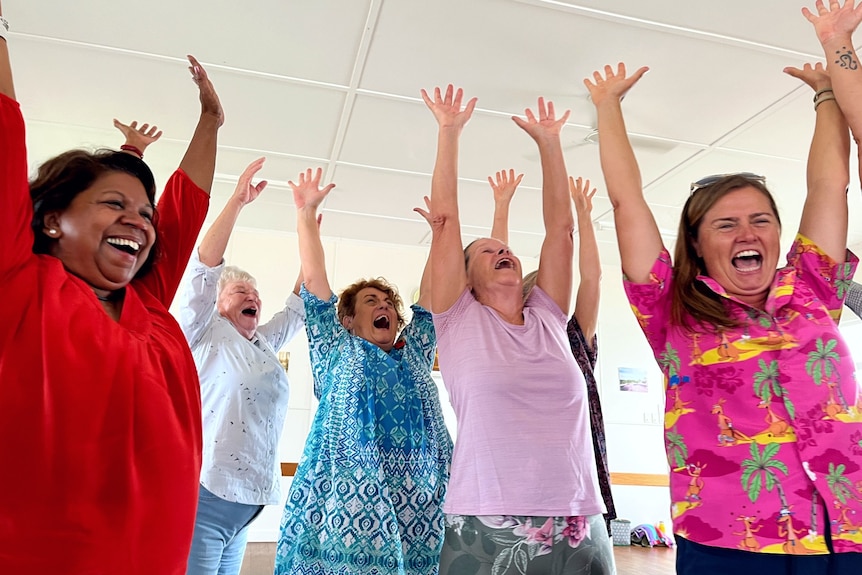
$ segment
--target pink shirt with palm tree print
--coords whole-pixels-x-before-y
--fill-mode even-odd
[[[764,310],[753,308],[728,295],[712,278],[702,276],[697,279],[723,299],[729,315],[740,324],[717,332],[709,327],[687,328],[672,324],[672,266],[668,252],[664,249],[653,266],[649,284],[624,283],[628,298],[666,379],[665,444],[670,467],[672,512],[675,534],[705,545],[766,553],[791,554],[826,554],[824,527],[829,521],[835,552],[862,552],[862,397],[855,379],[854,361],[835,324],[858,261],[850,251],[846,262],[835,263],[807,238],[798,235],[789,253],[787,266],[777,270]]]

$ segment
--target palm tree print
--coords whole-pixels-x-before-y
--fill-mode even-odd
[[[791,418],[795,418],[795,407],[787,395],[786,390],[781,383],[779,377],[779,368],[777,360],[772,360],[768,365],[762,358],[757,362],[761,370],[754,374],[754,393],[763,401],[767,403],[771,402],[773,396],[782,398],[789,415]]]
[[[777,489],[782,509],[789,509],[784,491],[775,470],[781,471],[784,475],[788,475],[788,469],[784,463],[774,458],[780,449],[780,445],[776,443],[771,443],[765,446],[762,453],[757,443],[750,443],[751,459],[744,459],[741,464],[743,471],[741,478],[742,488],[746,490],[750,500],[756,503],[764,486],[768,492]]]
[[[676,425],[673,429],[666,432],[666,450],[668,454],[668,459],[673,459],[674,467],[678,468],[686,465],[686,461],[688,457],[688,448],[684,441],[683,436],[676,431]]]
[[[836,275],[835,284],[837,288],[837,298],[845,298],[851,286],[852,281],[852,276],[854,272],[851,264],[845,262],[843,265],[838,267],[838,273],[834,274]]]
[[[844,464],[835,465],[830,461],[828,470],[827,481],[829,487],[833,494],[842,504],[846,504],[847,500],[852,494],[852,484],[850,480],[843,475],[846,468]]]
[[[840,356],[834,350],[838,342],[834,339],[830,339],[824,344],[822,338],[818,338],[816,342],[816,350],[809,352],[806,364],[806,371],[812,378],[817,386],[821,385],[823,382],[832,378],[833,374],[837,374],[836,368],[840,360]],[[849,409],[839,385],[835,386],[841,405],[845,411]]]
[[[680,367],[680,361],[678,353],[671,345],[671,344],[667,342],[665,351],[661,353],[658,361],[663,370],[667,373],[668,379],[679,373]]]

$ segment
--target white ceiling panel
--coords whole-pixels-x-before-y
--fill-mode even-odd
[[[7,3],[3,7],[15,31],[24,34],[61,39],[145,54],[183,58],[187,53],[217,65],[262,72],[305,80],[345,85],[349,82],[371,3],[367,0],[262,1],[240,3],[233,0],[201,0],[134,2],[120,2],[108,0],[86,0],[71,2],[52,0],[27,0]]]

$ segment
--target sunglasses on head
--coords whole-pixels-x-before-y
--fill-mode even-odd
[[[690,195],[695,193],[698,190],[710,186],[727,177],[736,176],[761,183],[765,185],[766,179],[764,176],[749,172],[741,172],[735,173],[719,174],[707,176],[691,184],[690,189]]]

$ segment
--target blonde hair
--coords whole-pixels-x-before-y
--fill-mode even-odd
[[[256,280],[252,275],[238,267],[234,266],[225,266],[218,280],[218,290],[219,295],[228,284],[236,282],[248,282],[256,289],[257,287]]]

